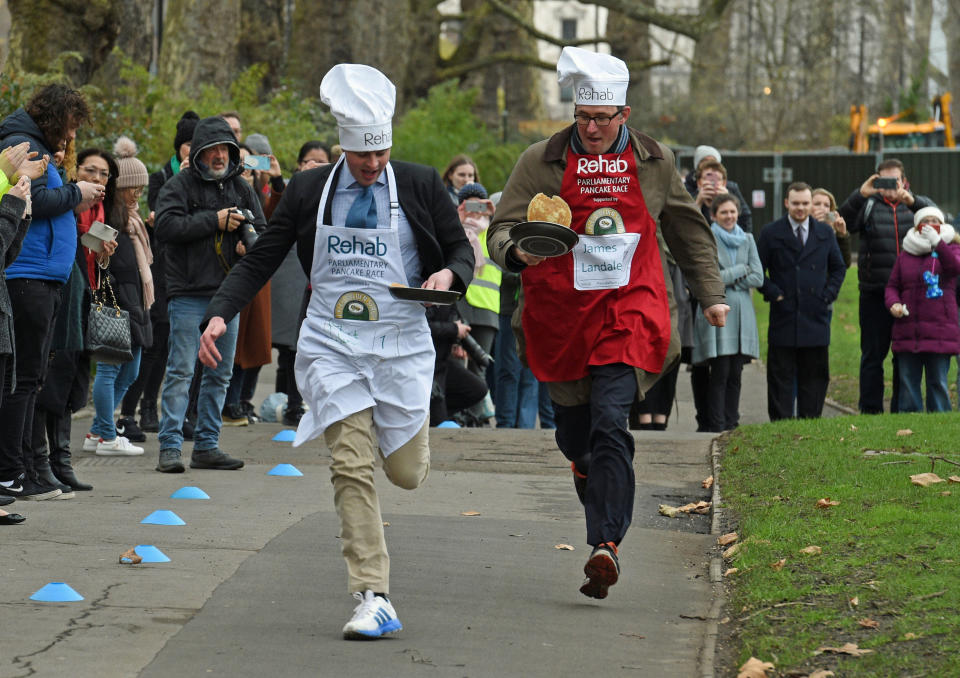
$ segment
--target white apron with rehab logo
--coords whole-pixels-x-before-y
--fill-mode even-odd
[[[298,341],[295,372],[298,388],[310,409],[301,419],[294,443],[295,447],[321,434],[328,426],[354,413],[373,407],[373,423],[382,454],[388,455],[413,438],[427,420],[435,359],[430,330],[421,304],[395,300],[389,293],[390,283],[406,283],[398,233],[399,211],[395,176],[389,162],[385,168],[390,202],[389,228],[368,229],[337,227],[323,223],[324,210],[333,190],[338,168],[344,163],[341,157],[325,184],[320,201],[311,274],[312,295]],[[385,215],[378,215],[382,226]]]

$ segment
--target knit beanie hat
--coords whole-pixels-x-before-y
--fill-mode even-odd
[[[187,110],[176,124],[176,132],[174,142],[174,149],[176,153],[184,143],[191,142],[195,128],[199,120],[198,114],[191,110]]]
[[[121,136],[114,144],[114,153],[118,167],[117,188],[143,187],[148,184],[148,173],[144,164],[136,158],[137,146],[129,137]]]
[[[253,152],[254,154],[261,155],[272,155],[272,149],[268,139],[265,135],[258,133],[248,134],[244,142]]]
[[[487,199],[488,193],[482,184],[475,182],[470,182],[461,187],[457,194],[459,202],[462,203],[468,199],[472,198]]]
[[[918,226],[923,219],[927,217],[934,216],[938,218],[941,224],[946,222],[943,212],[935,206],[927,206],[917,211],[914,216],[914,226]]]
[[[714,157],[718,163],[721,162],[721,154],[715,147],[707,145],[701,145],[696,147],[694,154],[693,166],[695,171],[698,167],[705,157]]]

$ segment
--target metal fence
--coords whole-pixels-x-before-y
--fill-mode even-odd
[[[723,152],[722,160],[730,179],[738,183],[745,198],[750,203],[753,214],[754,233],[758,233],[762,226],[784,215],[783,203],[787,186],[793,181],[804,181],[815,188],[822,187],[834,194],[840,204],[869,177],[883,159],[898,158],[904,163],[907,178],[912,192],[929,197],[942,209],[950,220],[960,212],[960,149],[917,149],[883,153],[854,154],[845,151],[793,152],[778,153],[770,152],[747,153]],[[682,151],[677,154],[679,168],[684,174],[692,165],[692,153]],[[764,207],[753,206],[762,202]]]

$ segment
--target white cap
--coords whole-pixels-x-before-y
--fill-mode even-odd
[[[914,226],[918,226],[923,219],[930,216],[936,216],[942,225],[945,223],[945,218],[943,213],[937,206],[927,206],[917,211],[914,215]]]
[[[580,105],[605,105],[622,106],[626,105],[626,96],[629,83],[629,72],[626,64],[622,60],[611,55],[597,53],[575,47],[563,47],[557,66],[558,80],[561,87],[573,86],[574,92],[574,103]]]
[[[329,107],[338,124],[340,146],[343,150],[359,152],[383,150],[392,147],[392,118],[395,110],[396,88],[390,80],[377,69],[362,64],[337,64],[325,75],[320,86],[320,100]]]
[[[721,162],[721,154],[716,148],[708,145],[701,145],[696,147],[694,154],[694,169],[697,169],[704,158],[708,157],[712,157],[716,159],[716,162]]]

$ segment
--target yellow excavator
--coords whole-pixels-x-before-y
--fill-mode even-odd
[[[933,113],[931,120],[919,122],[906,122],[901,119],[913,113],[913,109],[907,109],[887,118],[878,118],[873,124],[869,123],[867,106],[863,105],[850,105],[850,134],[849,149],[856,153],[862,153],[896,149],[955,147],[955,142],[952,126],[951,107],[952,97],[948,91],[934,97],[932,101]]]

